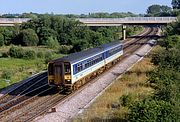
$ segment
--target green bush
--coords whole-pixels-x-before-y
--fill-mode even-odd
[[[33,50],[26,50],[23,57],[25,59],[35,59],[36,57],[36,52]]]
[[[169,68],[173,68],[178,71],[180,71],[180,54],[179,52],[180,50],[175,48],[171,48],[173,49],[165,50],[164,50],[160,52],[158,52],[152,55],[152,59],[151,62],[160,67],[167,68],[165,67]]]
[[[176,71],[173,70],[175,69],[163,68],[159,68],[153,71],[149,74],[149,80],[151,83],[155,83],[156,85],[156,89],[154,98],[158,99],[159,100],[169,101],[172,102],[178,100],[178,95],[180,91],[180,87],[179,83],[180,79],[180,73]]]
[[[14,58],[23,58],[24,56],[24,54],[25,52],[23,48],[19,46],[12,46],[9,51],[9,55]]]
[[[19,46],[12,46],[9,51],[9,55],[14,58],[29,59],[35,59],[37,56],[36,52],[33,50],[26,50]]]
[[[44,52],[40,51],[41,52],[37,52],[37,58],[45,58],[45,56]]]
[[[119,98],[121,99],[119,99],[122,106],[129,106],[132,102],[132,97],[129,93],[128,95],[124,95]]]
[[[45,63],[47,64],[49,61],[53,59],[53,53],[48,51],[45,53]]]
[[[161,101],[150,99],[149,98],[142,101],[135,102],[135,103],[131,105],[130,110],[129,117],[128,115],[128,120],[134,122],[174,122],[178,121],[178,115],[175,111],[174,108],[175,107],[168,102],[167,102],[160,100]]]
[[[161,41],[161,46],[165,47],[166,49],[175,48],[173,47],[180,48],[180,36],[178,35],[171,35],[173,36],[168,36],[168,37],[162,40]]]

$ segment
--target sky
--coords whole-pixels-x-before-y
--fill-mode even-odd
[[[27,13],[31,12],[38,13],[45,13],[64,14],[85,14],[99,12],[106,12],[110,13],[117,12],[130,12],[138,14],[144,14],[149,6],[154,4],[165,5],[171,6],[171,0],[0,0],[0,14],[13,13],[13,14],[18,13]]]

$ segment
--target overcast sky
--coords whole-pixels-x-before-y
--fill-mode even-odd
[[[145,13],[147,9],[147,7],[153,4],[155,4],[166,5],[171,6],[171,0],[0,0],[0,14],[11,13],[22,13],[26,12],[45,13],[50,13],[52,12],[56,14],[85,14],[97,12],[106,12],[110,13],[115,12],[132,12],[137,14],[141,13]]]

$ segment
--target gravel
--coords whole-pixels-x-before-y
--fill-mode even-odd
[[[147,44],[135,52],[130,56],[121,62],[115,67],[114,67],[109,71],[105,73],[91,82],[86,85],[87,86],[82,89],[81,89],[74,94],[70,97],[61,102],[53,108],[57,109],[56,110],[56,112],[52,112],[45,115],[39,117],[34,120],[34,121],[41,122],[54,122],[67,121],[71,121],[72,118],[76,116],[80,113],[84,111],[90,105],[91,105],[96,98],[103,93],[105,89],[109,87],[113,82],[114,80],[118,79],[128,70],[135,64],[139,61],[152,49],[152,45],[148,44]],[[149,43],[154,43],[152,39]]]

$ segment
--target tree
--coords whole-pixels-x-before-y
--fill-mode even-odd
[[[171,2],[173,9],[180,9],[180,0],[172,0],[172,4]]]
[[[34,46],[38,45],[39,41],[39,39],[37,35],[34,30],[30,29],[26,29],[22,30],[18,36],[19,41],[19,45],[20,44],[24,46]]]
[[[89,43],[85,40],[76,40],[74,43],[73,47],[70,52],[72,53],[73,52],[78,52],[88,48],[89,47]]]
[[[4,37],[4,43],[5,45],[9,45],[11,43],[12,39],[15,35],[16,31],[15,33],[16,29],[16,26],[12,27],[0,27],[0,32]],[[18,30],[17,29],[17,31],[18,31]]]
[[[152,5],[150,6],[149,6],[147,10],[147,14],[152,15],[156,14],[161,12],[161,6],[159,5]]]
[[[160,7],[162,13],[163,12],[170,12],[171,11],[171,7],[163,5]]]
[[[148,7],[147,12],[148,16],[162,16],[167,15],[168,16],[169,15],[171,11],[171,7],[170,7],[163,5],[162,6],[158,5],[152,5]]]
[[[92,32],[91,34],[91,38],[90,43],[93,47],[98,46],[104,43],[104,41],[107,41],[105,40],[104,40],[102,34],[98,32]]]
[[[31,13],[24,13],[19,17],[26,18],[37,19],[38,18],[36,13],[35,13],[29,12]]]
[[[49,38],[49,37],[56,38],[57,38],[57,34],[56,31],[55,31],[51,29],[46,27],[41,27],[43,28],[39,28],[38,37],[39,35],[39,44],[42,45],[46,45]]]
[[[48,47],[53,49],[54,47],[54,49],[59,48],[59,44],[56,38],[50,37],[48,37],[46,44]]]
[[[4,44],[4,37],[0,32],[0,46],[3,46]]]

